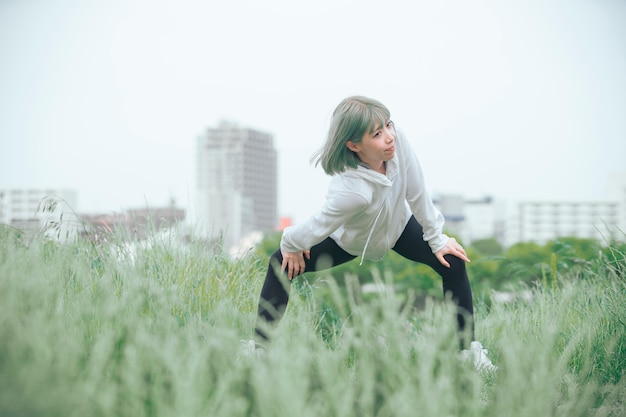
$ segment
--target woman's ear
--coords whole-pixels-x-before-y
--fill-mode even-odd
[[[359,150],[359,146],[352,141],[347,141],[346,144],[347,148],[352,151],[354,152],[358,152]]]

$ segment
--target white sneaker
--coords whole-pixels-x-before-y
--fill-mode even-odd
[[[469,349],[464,349],[461,353],[462,359],[467,360],[472,360],[476,370],[479,371],[495,372],[497,368],[490,360],[487,356],[488,351],[484,349],[480,342],[476,341],[472,341]]]
[[[265,356],[265,351],[262,347],[258,347],[255,341],[251,339],[252,340],[241,340],[240,342],[239,357],[243,356],[250,357],[257,357],[259,358]]]

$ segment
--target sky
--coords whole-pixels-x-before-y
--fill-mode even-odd
[[[308,160],[323,143],[332,111],[343,98],[357,94],[377,98],[390,108],[395,125],[407,134],[422,165],[430,194],[460,194],[468,198],[489,196],[506,201],[584,201],[605,199],[608,176],[626,170],[626,0],[468,0],[416,1],[324,0],[304,2],[295,0],[163,1],[0,0],[0,188],[68,188],[78,192],[77,211],[85,213],[118,212],[125,209],[164,206],[172,199],[193,216],[195,205],[195,145],[201,133],[225,120],[273,134],[278,155],[279,214],[302,222],[322,205],[329,178]]]

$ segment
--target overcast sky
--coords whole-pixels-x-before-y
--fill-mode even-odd
[[[195,143],[201,132],[225,119],[274,134],[279,160],[279,214],[301,222],[322,203],[328,180],[320,168],[310,166],[309,157],[323,142],[332,110],[344,96],[360,94],[377,98],[389,107],[396,125],[407,133],[423,166],[431,193],[459,193],[471,198],[489,195],[509,201],[604,199],[607,176],[626,167],[626,0],[487,0],[401,1],[323,0],[304,2],[289,0],[249,1],[132,1],[0,0],[0,188],[49,187],[76,189],[79,212],[111,212],[129,208],[165,205],[172,196],[179,206],[193,211],[195,192]]]

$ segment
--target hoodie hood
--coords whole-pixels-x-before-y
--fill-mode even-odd
[[[392,159],[386,162],[387,168],[387,174],[382,174],[364,165],[359,164],[356,168],[350,168],[341,174],[340,175],[347,178],[359,179],[363,179],[382,186],[391,186],[393,181],[398,173],[398,167],[399,163],[398,156],[394,155]]]

